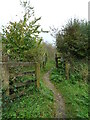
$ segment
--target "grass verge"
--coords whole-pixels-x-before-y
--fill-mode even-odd
[[[65,80],[65,78],[62,71],[58,70],[59,69],[54,68],[51,73],[50,78],[55,85],[56,87],[61,93],[64,99],[66,107],[66,114],[67,118],[86,118],[84,119],[88,118],[88,106],[89,102],[88,95],[88,84],[82,81],[80,81],[72,82],[72,79],[68,80]]]

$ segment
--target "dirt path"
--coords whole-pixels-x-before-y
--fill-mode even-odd
[[[55,104],[54,102],[55,106],[56,112],[55,118],[65,118],[65,107],[62,96],[61,95],[57,90],[54,85],[53,85],[49,79],[49,75],[50,71],[46,73],[43,77],[44,82],[49,89],[52,90],[53,94],[54,92],[54,96]]]

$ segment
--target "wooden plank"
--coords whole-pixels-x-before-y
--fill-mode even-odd
[[[25,95],[25,90],[24,90],[20,92],[19,91],[18,95],[15,93],[14,93],[10,95],[10,99],[14,99],[18,97],[19,96],[20,97],[24,95]]]
[[[13,67],[22,66],[32,66],[36,64],[33,62],[10,62],[8,63],[9,67]]]
[[[15,84],[14,85],[14,86],[11,86],[8,88],[13,89],[14,87],[15,86],[15,88],[18,88],[29,85],[31,83],[36,82],[36,80],[28,80],[26,81],[22,83],[22,82]]]
[[[15,78],[18,77],[19,77],[27,75],[31,75],[35,74],[35,70],[33,71],[26,72],[15,74],[10,74],[10,76]]]
[[[35,65],[35,62],[0,62],[0,64],[6,65],[6,64],[10,67],[25,66],[30,66],[28,65],[32,66]]]

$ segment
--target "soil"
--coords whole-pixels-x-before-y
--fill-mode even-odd
[[[58,91],[51,81],[50,80],[49,76],[50,72],[49,70],[45,75],[44,73],[43,80],[44,82],[47,87],[51,90],[52,90],[52,91],[54,94],[54,102],[55,100],[54,105],[55,109],[56,113],[55,111],[55,116],[53,117],[58,118],[64,118],[62,119],[66,118],[65,113],[65,106],[63,98],[60,92],[58,92]]]

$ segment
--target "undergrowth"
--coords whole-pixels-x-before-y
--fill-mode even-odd
[[[45,87],[42,81],[40,83],[41,87],[40,90],[38,90],[34,87],[32,88],[32,92],[31,94],[31,90],[30,86],[27,90],[26,95],[18,98],[13,101],[9,101],[9,103],[8,104],[4,104],[3,107],[3,117],[2,115],[3,120],[7,119],[20,118],[28,119],[31,118],[49,118],[53,116],[53,94],[49,89],[45,88]]]
[[[70,75],[70,79],[68,80],[66,80],[65,76],[65,72],[63,68],[63,67],[62,65],[59,69],[53,68],[53,70],[51,72],[50,78],[51,80],[55,85],[59,91],[60,91],[64,98],[66,106],[66,114],[67,118],[86,118],[84,119],[88,118],[88,107],[89,103],[88,94],[88,86],[87,82],[84,81],[80,73],[80,70],[78,69],[79,70],[77,73],[77,71],[73,73]],[[83,70],[85,65],[81,65],[83,66]]]
[[[51,64],[47,63],[47,66],[43,69],[41,69],[41,76],[40,85],[40,89],[37,89],[35,84],[30,85],[30,86],[25,88],[24,91],[25,89],[25,95],[20,97],[18,96],[16,99],[12,100],[8,99],[10,98],[4,98],[9,100],[5,102],[3,102],[2,117],[3,119],[1,120],[6,120],[16,118],[14,119],[19,118],[19,119],[21,118],[25,119],[36,118],[50,118],[54,117],[54,100],[52,91],[49,90],[44,84],[42,80],[42,77],[44,73],[48,71],[52,67],[53,63],[53,61]],[[25,77],[24,76],[21,80],[20,78],[20,81],[26,80],[27,78],[30,79],[29,76]]]

